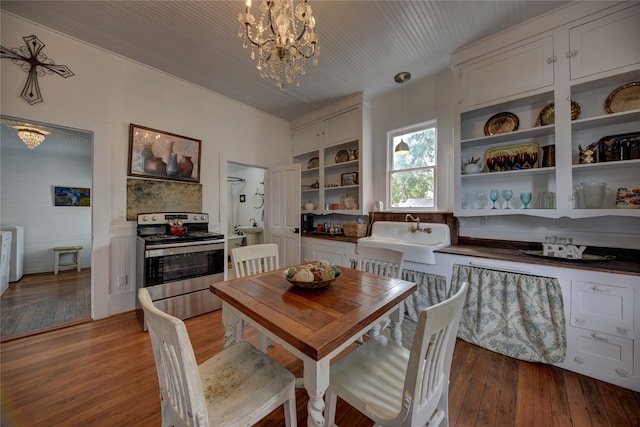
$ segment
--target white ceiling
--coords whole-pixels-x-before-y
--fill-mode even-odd
[[[298,87],[290,85],[284,93],[280,91],[273,80],[260,78],[248,50],[243,49],[238,33],[237,14],[244,8],[244,1],[0,1],[1,12],[8,12],[75,38],[126,57],[287,120],[293,119],[354,93],[364,92],[366,96],[375,96],[396,88],[393,76],[401,71],[411,72],[413,82],[449,68],[449,54],[455,49],[568,3],[564,1],[521,1],[517,0],[481,1],[342,1],[308,0],[314,11],[321,50],[318,67],[309,66]],[[8,48],[19,47],[23,40],[2,40],[2,45]],[[57,55],[54,59],[74,70],[72,64]],[[259,0],[254,0],[253,11],[257,14]]]

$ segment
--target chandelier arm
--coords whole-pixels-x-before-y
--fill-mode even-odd
[[[251,26],[249,23],[245,23],[246,29],[245,34],[250,43],[255,46],[261,48],[267,44],[271,42],[276,42],[275,38],[270,38],[266,39],[263,43],[259,43],[252,38],[250,31]]]
[[[312,42],[313,49],[311,53],[308,55],[303,52],[295,45],[291,45],[296,51],[306,59],[310,59],[311,57],[315,55],[316,46],[316,42]]]

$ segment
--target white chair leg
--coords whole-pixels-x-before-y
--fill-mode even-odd
[[[269,341],[267,336],[261,333],[258,333],[259,343],[259,348],[262,352],[267,353],[268,349]]]
[[[336,408],[337,402],[337,395],[329,390],[325,394],[325,427],[334,427],[335,425]]]
[[[295,389],[289,393],[289,398],[284,404],[285,426],[288,427],[297,427],[297,421],[296,406]]]

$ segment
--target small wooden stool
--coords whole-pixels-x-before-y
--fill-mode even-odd
[[[60,267],[76,267],[78,272],[82,271],[81,270],[80,261],[80,253],[84,246],[70,246],[66,247],[53,247],[54,255],[54,274],[57,275]],[[67,254],[67,253],[71,254],[74,258],[73,262],[66,263],[60,264],[60,255],[63,254]]]

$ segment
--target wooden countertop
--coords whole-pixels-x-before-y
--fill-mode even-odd
[[[520,249],[529,250],[541,250],[540,243],[534,244],[527,244],[524,249],[519,242],[508,242],[512,247],[504,247],[502,242],[495,241],[500,244],[493,245],[491,241],[484,240],[476,242],[464,242],[461,244],[451,245],[436,252],[516,262],[578,269],[640,276],[640,251],[628,250],[621,250],[602,248],[587,248],[586,253],[601,255],[614,255],[615,259],[604,261],[575,261],[558,258],[536,256],[523,253]]]
[[[342,235],[333,235],[321,233],[311,232],[304,232],[300,235],[303,237],[322,239],[335,241],[339,241],[353,243],[357,243],[358,237],[349,237]]]

